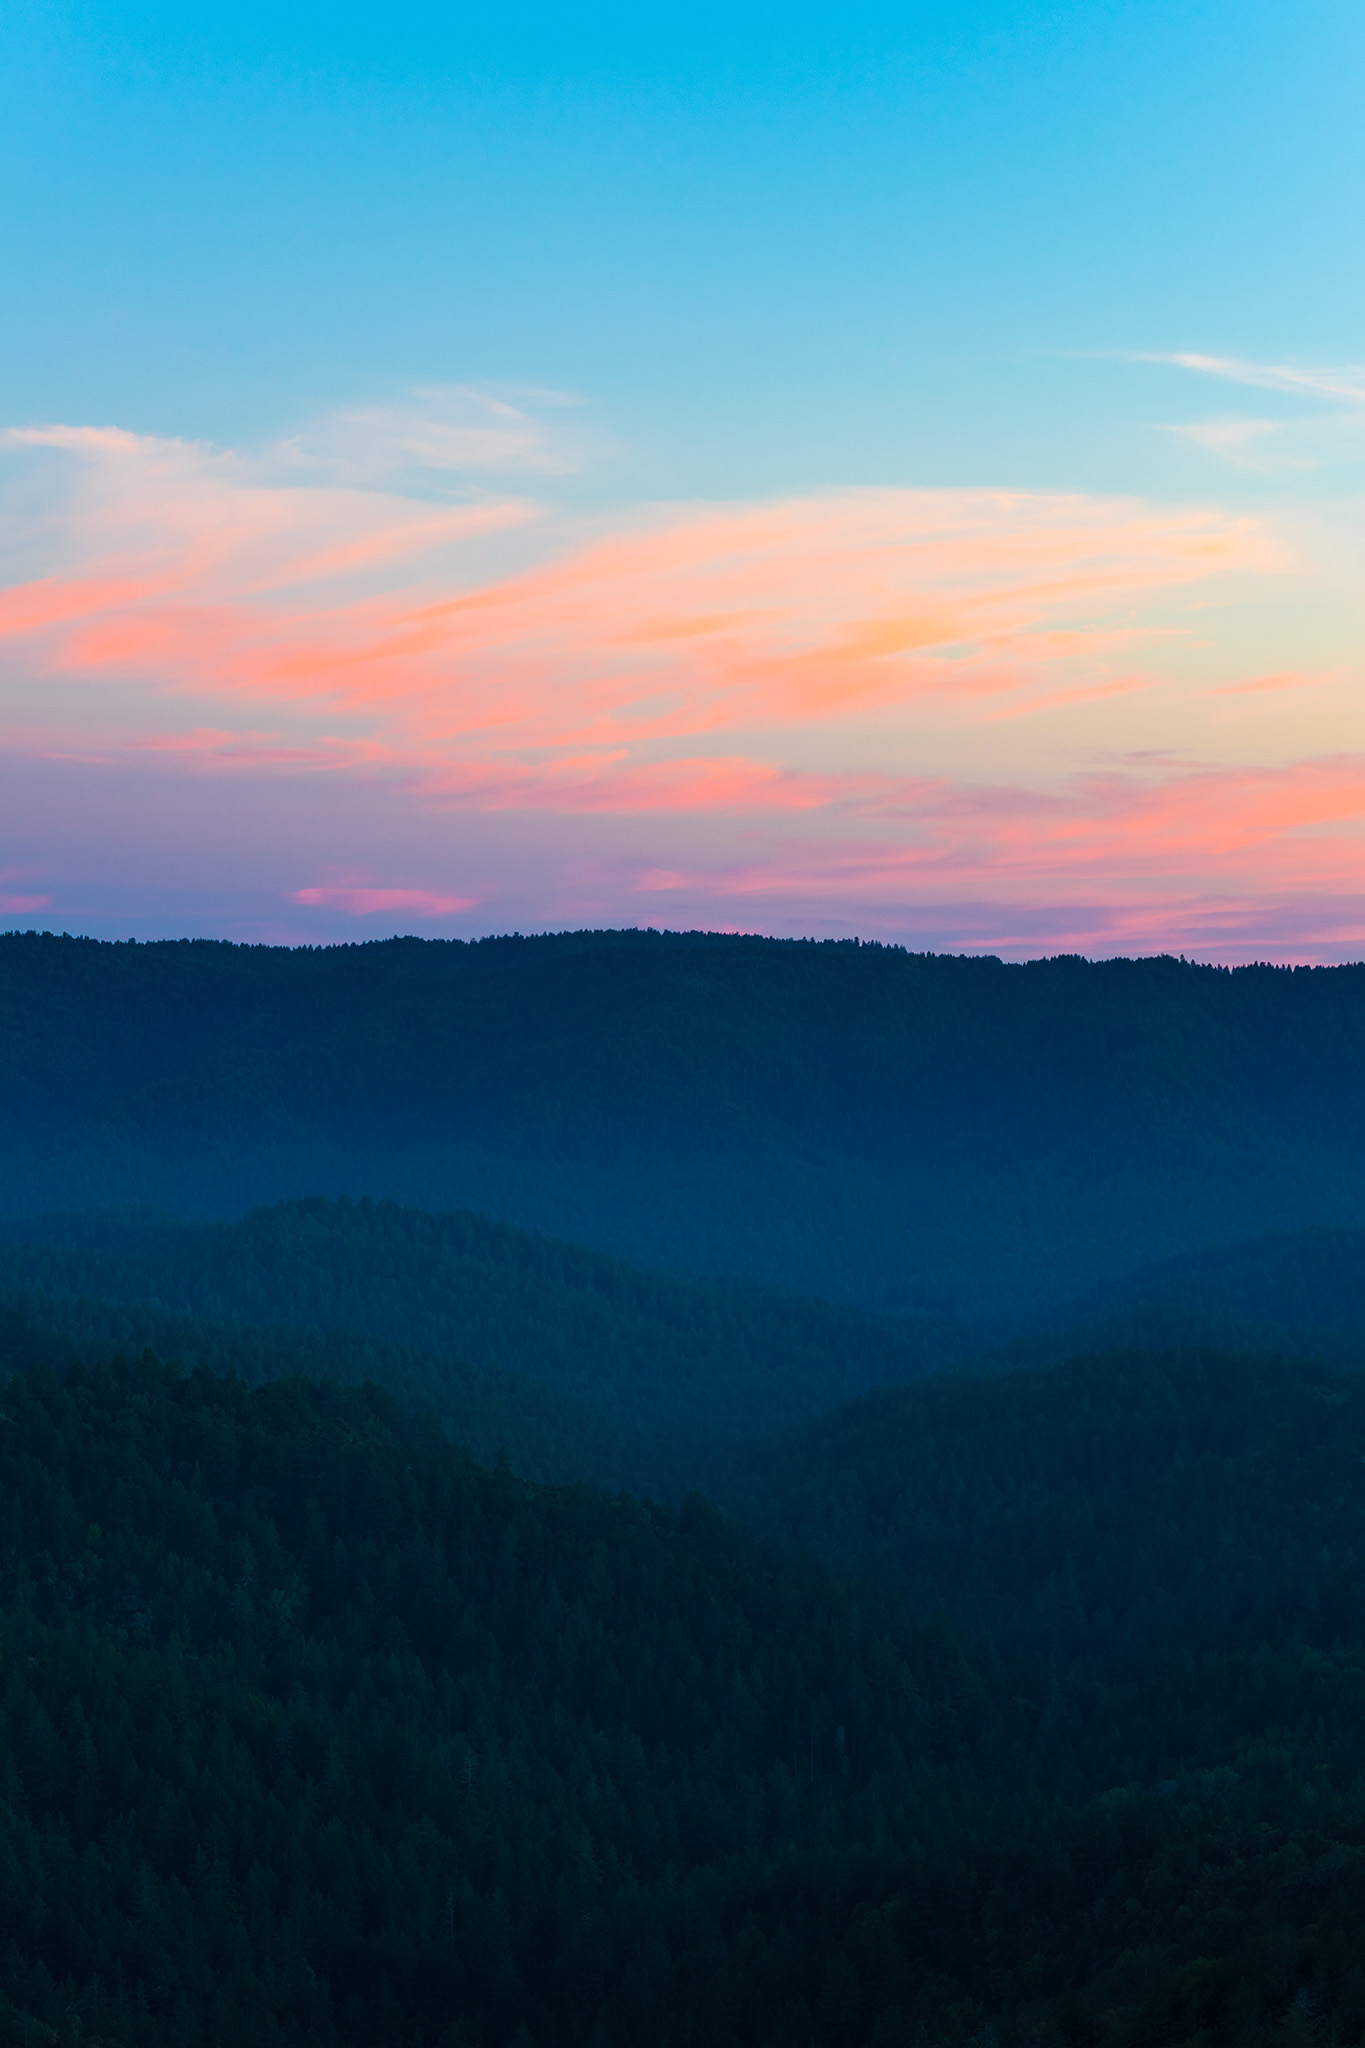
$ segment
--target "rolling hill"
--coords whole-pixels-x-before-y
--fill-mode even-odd
[[[1031,962],[912,955],[895,948],[678,934],[590,933],[463,943],[408,940],[310,951],[185,942],[119,946],[26,933],[0,938],[0,1207],[12,1214],[137,1204],[206,1219],[305,1194],[386,1196],[423,1207],[470,1209],[652,1265],[746,1275],[869,1306],[1000,1326],[1150,1262],[1245,1234],[1365,1221],[1365,968],[1213,970],[1172,960]]]
[[[189,1225],[124,1213],[12,1221],[0,1234],[0,1295],[26,1344],[43,1332],[52,1357],[103,1358],[144,1349],[255,1380],[298,1371],[382,1384],[407,1405],[437,1413],[454,1436],[488,1458],[503,1446],[524,1474],[679,1492],[705,1473],[717,1446],[818,1411],[868,1387],[907,1380],[960,1356],[961,1333],[924,1319],[909,1325],[747,1281],[660,1273],[468,1214],[428,1214],[385,1202],[311,1199],[252,1212],[240,1223]]]

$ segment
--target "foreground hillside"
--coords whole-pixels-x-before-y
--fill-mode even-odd
[[[978,1661],[949,1627],[916,1624],[890,1600],[848,1594],[817,1567],[776,1557],[695,1501],[679,1515],[586,1492],[537,1489],[474,1465],[374,1392],[324,1391],[299,1380],[252,1391],[204,1372],[183,1380],[150,1361],[137,1368],[11,1380],[0,1419],[0,1891],[3,1986],[14,2005],[46,2020],[77,2007],[91,2032],[122,2041],[486,2042],[583,2040],[608,1989],[610,1949],[631,1914],[691,1871],[765,1859],[796,1844],[931,1839],[981,1809],[983,1726],[997,1709]]]
[[[971,1835],[920,1855],[809,1859],[701,1893],[672,1914],[646,1964],[629,1964],[597,2037],[617,2048],[646,2039],[669,2048],[788,2048],[796,2042],[828,2048],[979,2048],[986,2042],[1033,2048],[1189,2048],[1224,2042],[1243,2048],[1305,2048],[1312,2042],[1355,2044],[1365,2037],[1365,1975],[1360,1962],[1360,1927],[1365,1908],[1365,1814],[1358,1803],[1311,1796],[1267,1811],[1182,1787],[1159,1799],[1117,1795],[1080,1814],[1052,1812],[1032,1830],[1000,1840]]]
[[[869,1574],[991,1640],[1021,1695],[1047,1700],[1047,1781],[1075,1793],[1106,1784],[1153,1783],[1193,1770],[1230,1767],[1257,1783],[1291,1782],[1307,1756],[1339,1785],[1354,1785],[1360,1772],[1359,1730],[1365,1714],[1365,1379],[1299,1361],[1198,1349],[1100,1354],[1039,1371],[932,1383],[874,1394],[741,1453],[724,1484],[724,1497],[754,1524],[856,1576]]]
[[[555,937],[291,950],[183,942],[127,947],[25,934],[0,938],[0,1204],[12,1213],[140,1202],[207,1217],[298,1194],[354,1192],[479,1211],[659,1265],[749,1274],[882,1307],[1007,1319],[1147,1260],[1239,1234],[1365,1219],[1365,969],[1216,971],[1170,960],[1030,963],[910,955],[890,948],[651,933],[583,933]]]
[[[1203,1557],[1214,1588],[1252,1578],[1265,1674],[1249,1704],[1244,1669],[1226,1666],[1227,1701],[1260,1728],[1260,1752],[1152,1786],[1142,1732],[1119,1716],[1124,1790],[1077,1785],[1078,1810],[1054,1805],[1076,1675],[1060,1658],[1025,1695],[999,1652],[761,1544],[694,1498],[679,1514],[578,1489],[539,1488],[475,1465],[379,1395],[290,1381],[258,1388],[143,1364],[10,1380],[0,1422],[0,2042],[139,2048],[425,2042],[436,2048],[729,2048],[885,2048],[908,2040],[1126,2044],[1360,2042],[1365,2016],[1356,1932],[1365,1909],[1365,1821],[1357,1746],[1338,1737],[1360,1721],[1361,1506],[1313,1444],[1294,1448],[1304,1482],[1327,1478],[1339,1554],[1300,1552],[1284,1582],[1268,1545],[1249,1562]],[[1285,1722],[1276,1674],[1300,1663],[1299,1686],[1337,1714]],[[1158,1579],[1183,1506],[1156,1501]]]

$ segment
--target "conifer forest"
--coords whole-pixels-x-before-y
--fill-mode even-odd
[[[0,941],[0,2040],[8,2048],[1294,2048],[1365,2043],[1365,967],[1212,969],[1175,959],[998,961],[857,945],[631,930],[291,949],[197,941],[117,944],[15,932]]]

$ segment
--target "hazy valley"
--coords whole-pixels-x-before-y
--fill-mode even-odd
[[[446,948],[409,942],[324,953],[0,939],[0,1356],[9,1375],[2,1422],[4,2039],[136,2043],[722,2044],[1353,2042],[1365,2027],[1357,1932],[1365,1900],[1365,1062],[1365,974],[1057,960],[1019,969],[870,948],[613,933]]]

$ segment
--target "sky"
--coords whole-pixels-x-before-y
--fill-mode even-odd
[[[860,937],[937,950],[1329,961],[1365,956],[1365,17],[1356,0],[1074,0],[1074,4],[454,8],[9,0],[0,29],[0,927],[296,943],[624,924]]]

